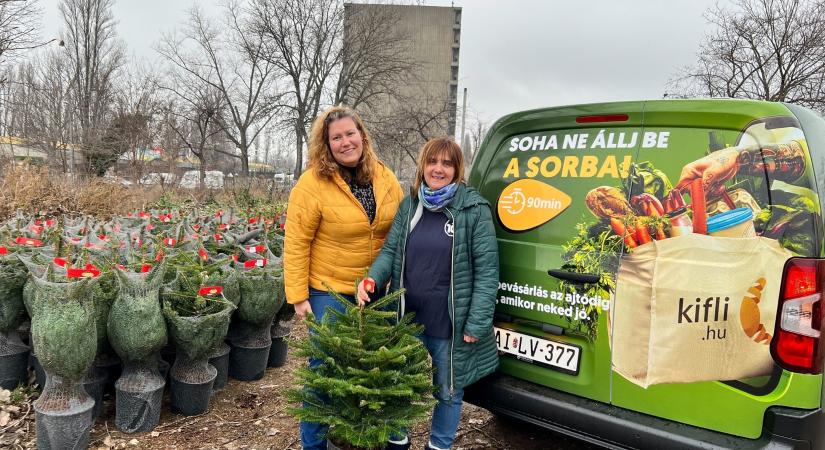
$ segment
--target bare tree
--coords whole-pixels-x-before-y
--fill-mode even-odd
[[[103,147],[113,160],[112,165],[120,156],[125,156],[133,180],[139,180],[143,173],[143,169],[149,159],[155,156],[153,145],[158,130],[155,124],[160,113],[161,103],[156,87],[157,83],[156,76],[148,68],[140,66],[132,66],[129,74],[121,78],[122,82],[118,89],[113,106],[113,118],[112,122],[103,138]]]
[[[38,31],[40,13],[35,1],[19,0],[0,0],[0,64],[20,50],[30,49],[38,45]],[[0,85],[5,80],[0,76]]]
[[[208,150],[213,149],[209,144],[217,134],[222,133],[223,129],[220,125],[221,110],[223,106],[224,96],[217,88],[198,89],[198,86],[182,85],[173,91],[176,97],[176,101],[169,104],[166,110],[166,124],[175,134],[181,143],[199,162],[199,182],[202,187],[204,183]]]
[[[409,56],[411,38],[400,25],[400,16],[397,9],[405,6],[374,5],[378,7],[355,7],[351,4],[344,4],[344,29],[340,71],[336,74],[337,80],[333,104],[344,103],[354,108],[365,107],[372,110],[379,108],[389,98],[396,97],[399,86],[418,82],[417,71],[419,63]]]
[[[697,64],[684,70],[685,75],[676,78],[670,82],[670,89],[676,96],[699,95],[718,97],[751,98],[796,103],[825,111],[825,2],[818,0],[735,0],[735,10],[717,6],[707,12],[706,16],[710,23],[716,25],[716,30],[705,38],[699,49]]]
[[[308,127],[317,115],[324,95],[328,91],[330,76],[341,62],[341,37],[343,33],[343,8],[339,0],[251,0],[251,30],[264,37],[268,50],[264,55],[278,70],[280,75],[286,78],[288,86],[287,91],[290,101],[292,127],[295,134],[296,164],[294,175],[296,181],[302,172],[304,143],[308,141]]]
[[[59,7],[65,26],[62,36],[67,51],[71,73],[70,90],[77,120],[75,141],[83,148],[88,172],[102,173],[109,167],[104,167],[111,159],[111,155],[107,154],[107,149],[101,147],[102,132],[107,126],[106,121],[111,118],[111,108],[115,95],[116,77],[124,62],[124,45],[116,39],[115,22],[111,10],[115,0],[63,0]]]
[[[227,21],[221,27],[211,21],[196,7],[192,9],[182,37],[166,35],[157,49],[160,54],[171,66],[170,70],[178,72],[178,79],[188,84],[194,83],[204,90],[221,93],[225,114],[218,118],[227,137],[237,148],[240,154],[220,149],[215,149],[240,159],[242,174],[249,175],[249,151],[257,135],[272,119],[277,110],[279,97],[275,93],[275,69],[273,63],[264,57],[264,38],[247,27],[245,14],[237,3],[230,3],[226,5]],[[166,83],[162,88],[173,91],[177,88]],[[228,38],[224,39],[221,32],[229,31]]]

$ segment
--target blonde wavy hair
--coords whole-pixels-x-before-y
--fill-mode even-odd
[[[451,183],[460,182],[464,182],[464,161],[462,152],[460,146],[450,137],[445,136],[431,139],[424,144],[421,149],[419,155],[417,165],[416,175],[411,194],[416,199],[422,182],[424,184],[424,171],[427,165],[427,161],[435,159],[443,155],[450,159],[453,163],[455,169],[455,173]]]
[[[362,154],[356,167],[356,183],[364,185],[372,182],[375,163],[378,159],[373,146],[373,142],[360,116],[353,109],[342,106],[335,106],[325,111],[316,118],[309,137],[309,167],[317,171],[318,175],[323,178],[331,179],[336,171],[347,181],[349,177],[349,173],[341,167],[335,159],[329,145],[329,125],[333,122],[345,118],[352,119],[362,137]]]

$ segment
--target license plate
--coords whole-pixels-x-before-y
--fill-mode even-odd
[[[512,331],[504,328],[494,327],[497,346],[499,351],[516,356],[518,359],[575,375],[578,374],[581,355],[581,347],[562,343]]]

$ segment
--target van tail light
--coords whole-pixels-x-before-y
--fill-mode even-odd
[[[802,258],[792,258],[785,264],[777,311],[776,332],[771,344],[771,354],[778,365],[787,370],[794,372],[816,374],[822,373],[822,348],[820,342],[822,321],[823,276],[825,276],[825,260]]]

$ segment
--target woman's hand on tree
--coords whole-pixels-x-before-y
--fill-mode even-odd
[[[304,320],[307,313],[312,313],[311,303],[307,300],[294,304],[295,313],[296,317],[300,320]]]
[[[374,279],[368,277],[361,280],[358,285],[357,300],[359,306],[363,306],[371,301],[368,294],[374,292],[375,283]]]

